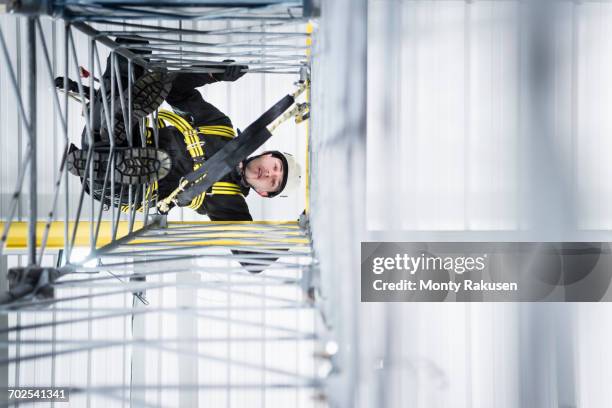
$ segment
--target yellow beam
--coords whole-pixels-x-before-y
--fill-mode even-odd
[[[310,214],[310,184],[309,186],[310,179],[309,156],[310,132],[310,120],[306,124],[306,149],[305,172],[305,208],[306,214]],[[306,30],[307,34],[309,34],[306,40],[306,43],[308,47],[307,51],[307,56],[309,60],[309,64],[312,65],[311,62],[312,56],[311,52],[312,40],[311,36],[313,31],[313,25],[310,21],[307,25]],[[306,90],[306,101],[309,105],[311,101],[310,89],[310,85]]]
[[[27,241],[28,227],[26,222],[13,222],[11,224],[7,240],[7,248],[12,249],[16,249],[27,248]],[[47,248],[52,249],[64,249],[64,227],[65,223],[61,221],[51,222],[47,243]],[[90,222],[80,222],[76,233],[75,242],[75,246],[86,247],[90,247]],[[111,242],[111,221],[101,222],[97,246],[105,245]],[[36,227],[37,239],[37,247],[41,245],[46,223],[44,222],[38,222]],[[127,235],[129,229],[127,221],[123,221],[118,224],[117,238]],[[134,229],[142,228],[143,222],[134,222]],[[72,234],[74,227],[74,222],[69,222],[69,233]],[[5,227],[5,222],[1,222],[0,227],[3,231]]]
[[[186,225],[213,225],[217,224],[220,225],[224,224],[239,225],[251,225],[255,224],[272,225],[298,225],[298,221],[294,220],[257,220],[253,221],[174,221],[168,222],[168,226],[179,225],[177,226]]]
[[[286,238],[272,239],[258,238],[260,242],[248,241],[243,241],[239,239],[242,237],[229,237],[235,239],[210,239],[206,238],[195,239],[191,241],[184,241],[166,244],[169,246],[264,246],[277,245],[308,244],[309,240],[306,238]],[[136,239],[130,243],[130,247],[149,244],[148,243],[160,242],[159,239]]]
[[[193,238],[194,241],[186,243],[177,243],[177,245],[237,245],[239,238],[255,238],[268,240],[268,242],[299,243],[308,243],[308,239],[300,238],[293,238],[275,239],[252,233],[254,231],[267,231],[253,223],[275,226],[276,225],[283,226],[289,230],[283,233],[289,235],[299,235],[297,221],[220,221],[216,222],[210,221],[190,221],[186,222],[169,222],[169,232],[177,232],[181,230],[171,230],[172,226],[208,225],[210,231],[224,231],[200,237],[196,236],[183,238]],[[12,222],[8,236],[6,246],[10,249],[27,249],[27,241],[28,227],[26,222]],[[64,222],[57,221],[50,224],[47,245],[48,249],[64,249]],[[75,247],[90,247],[90,222],[80,222],[77,231],[75,239]],[[96,247],[100,247],[111,242],[111,221],[103,221],[100,226],[100,230]],[[127,235],[129,230],[129,225],[127,221],[120,221],[118,225],[117,239]],[[46,222],[37,222],[37,246],[41,246]],[[148,239],[139,239],[132,242],[135,244],[153,242],[166,238],[162,235],[158,238]],[[134,230],[142,228],[144,222],[134,222]],[[207,241],[208,238],[234,238],[234,240],[225,240]],[[74,228],[74,222],[69,222],[69,232],[71,235]],[[0,231],[4,230],[5,222],[0,222]],[[249,245],[249,243],[241,242],[240,244]],[[243,233],[234,233],[239,230]]]

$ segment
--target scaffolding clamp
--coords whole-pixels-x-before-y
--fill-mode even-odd
[[[309,104],[307,103],[300,103],[302,104],[297,104],[298,110],[297,114],[295,116],[295,123],[298,124],[304,121],[305,120],[309,119],[309,112],[310,114],[309,108]]]
[[[7,279],[9,284],[9,290],[3,298],[1,303],[9,303],[15,300],[23,298],[50,299],[54,299],[54,289],[53,285],[58,277],[62,275],[61,271],[54,268],[34,266],[18,267],[10,268],[7,275]]]
[[[49,0],[2,0],[0,5],[2,9],[6,7],[10,13],[28,16],[52,15],[53,7],[53,2]]]
[[[310,69],[307,65],[303,65],[300,67],[299,74],[300,76],[299,83],[309,82],[310,80]]]
[[[304,80],[306,81],[301,81],[297,83],[298,89],[290,95],[292,96],[294,100],[298,98],[305,90],[309,88],[310,84],[309,80]]]

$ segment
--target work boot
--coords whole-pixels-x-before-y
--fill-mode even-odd
[[[153,182],[164,178],[169,172],[171,168],[171,159],[165,151],[151,147],[123,148],[115,150],[114,173],[114,179],[116,183],[131,185],[139,185]],[[84,179],[89,177],[89,171],[86,166],[88,151],[70,148],[66,164],[69,172]],[[93,150],[90,166],[93,166],[93,181],[104,181],[111,156],[108,149],[103,150],[99,149]],[[108,182],[112,181],[109,174]]]
[[[132,86],[132,101],[131,122],[133,127],[138,126],[138,121],[155,111],[164,102],[172,87],[172,82],[171,75],[164,71],[155,71],[146,73],[137,79]],[[114,134],[115,142],[119,145],[127,145],[126,123],[124,120],[120,97],[118,94],[114,103],[115,120],[114,118]],[[110,139],[105,115],[102,115],[101,122],[101,129],[100,134],[103,141],[107,143]],[[127,114],[128,108],[128,91],[127,88],[123,91],[123,97],[125,108]]]

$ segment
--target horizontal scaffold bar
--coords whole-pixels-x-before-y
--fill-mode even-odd
[[[285,235],[294,235],[300,231],[296,221],[177,221],[168,223],[167,227],[158,231],[166,231],[171,234],[177,231],[184,231],[183,240],[177,240],[176,245],[185,245],[185,238],[193,233],[189,240],[189,244],[201,246],[213,245],[217,246],[228,245],[260,245],[264,243],[277,242],[291,245],[309,243],[308,239],[299,235],[292,237],[277,237],[281,229]],[[27,248],[28,230],[27,222],[12,222],[7,240],[7,248],[17,250]],[[64,249],[64,221],[55,221],[50,224],[47,248],[52,249]],[[80,222],[76,231],[75,246],[90,247],[90,230],[91,222]],[[100,226],[100,232],[97,243],[99,247],[112,242],[112,229],[110,221],[101,221]],[[168,244],[169,237],[162,235],[156,236],[147,236],[135,239],[131,244],[140,244],[155,243],[163,239],[165,244]],[[118,222],[117,239],[126,236],[130,230],[128,221]],[[37,246],[40,246],[46,222],[38,222],[36,227],[37,231]],[[134,222],[134,231],[144,226],[144,222]],[[201,238],[197,233],[203,231],[210,232]],[[261,242],[256,242],[252,240],[242,241],[243,238],[257,239]],[[74,227],[74,222],[68,222],[71,232]],[[265,232],[270,232],[270,239],[265,239]],[[4,228],[4,222],[0,222],[0,231]]]

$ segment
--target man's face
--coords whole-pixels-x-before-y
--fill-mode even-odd
[[[266,154],[253,159],[248,163],[244,172],[244,176],[247,183],[261,196],[267,197],[269,192],[270,193],[277,191],[283,179],[283,174],[282,161],[271,154]]]

